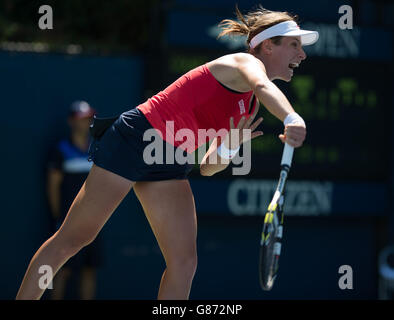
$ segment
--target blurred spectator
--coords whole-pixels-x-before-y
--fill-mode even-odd
[[[71,205],[73,200],[83,184],[92,166],[92,162],[88,162],[88,151],[90,139],[89,128],[95,111],[86,101],[76,101],[71,106],[68,118],[68,123],[70,130],[70,135],[66,138],[58,141],[50,151],[47,174],[47,194],[55,231],[60,227]],[[100,234],[93,243],[82,250],[75,256],[69,260],[56,276],[53,282],[52,299],[56,300],[66,298],[67,286],[70,282],[72,276],[79,278],[79,298],[85,300],[94,299],[96,290],[96,270],[99,266],[101,261],[101,239]]]
[[[390,245],[392,246],[387,246],[380,252],[379,257],[379,299],[384,300],[394,300],[394,245]]]

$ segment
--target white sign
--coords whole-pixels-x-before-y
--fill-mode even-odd
[[[322,215],[327,215],[331,213],[332,203],[332,196],[333,184],[329,182],[301,181],[288,181],[286,186],[284,210],[287,215],[313,216]],[[227,195],[228,206],[232,214],[240,216],[243,215],[264,215],[272,198],[278,182],[274,180],[252,180],[236,179],[230,184]]]

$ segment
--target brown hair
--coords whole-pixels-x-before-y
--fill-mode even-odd
[[[247,35],[247,41],[248,47],[252,38],[262,31],[276,24],[286,21],[293,21],[297,22],[298,17],[287,12],[273,11],[268,10],[259,5],[257,10],[249,12],[244,16],[236,5],[236,15],[239,21],[228,19],[222,20],[219,24],[219,26],[222,30],[218,37],[219,38],[226,35]],[[271,38],[275,44],[279,44],[282,37],[280,36]],[[259,46],[254,49],[258,50]]]

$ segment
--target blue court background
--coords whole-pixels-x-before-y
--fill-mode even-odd
[[[89,101],[102,116],[113,116],[142,102],[142,87],[144,64],[141,57],[116,58],[80,57],[61,55],[0,53],[0,85],[2,89],[1,105],[2,169],[2,222],[0,226],[0,238],[2,257],[0,269],[0,299],[13,299],[31,257],[41,244],[49,237],[48,212],[45,200],[44,161],[47,148],[52,141],[66,132],[65,118],[69,103],[77,98]],[[261,230],[262,216],[236,217],[229,214],[224,201],[211,207],[212,197],[215,193],[222,199],[229,183],[211,178],[191,181],[196,200],[199,222],[198,246],[199,264],[191,295],[192,299],[373,299],[377,296],[376,255],[376,231],[374,219],[367,214],[356,219],[336,217],[313,218],[289,217],[286,222],[286,233],[281,263],[280,275],[272,292],[266,293],[259,288],[257,268],[258,256],[258,241]],[[105,246],[105,262],[98,272],[98,299],[155,299],[164,263],[141,207],[131,191],[102,230]],[[338,288],[338,267],[344,264],[353,265],[354,277],[354,290],[343,291]]]
[[[382,235],[388,229],[388,217],[392,215],[392,187],[393,173],[389,172],[387,183],[378,184],[348,183],[334,184],[331,210],[328,215],[317,212],[316,216],[286,216],[285,231],[279,276],[271,292],[263,292],[258,285],[258,259],[259,241],[263,215],[234,216],[226,203],[227,191],[231,181],[217,180],[213,177],[190,179],[195,197],[198,217],[198,250],[199,262],[190,299],[376,299],[378,295],[378,282],[377,257],[382,244]],[[0,127],[1,147],[0,168],[2,172],[0,240],[0,299],[14,299],[32,255],[49,236],[49,214],[45,197],[45,159],[48,146],[67,132],[66,117],[70,102],[79,99],[87,100],[102,116],[113,116],[134,107],[146,99],[145,77],[150,61],[143,55],[100,57],[89,55],[74,55],[38,53],[23,53],[0,51]],[[104,242],[104,262],[98,273],[97,299],[155,299],[164,266],[164,262],[140,205],[131,191],[102,230]],[[205,3],[188,0],[177,0],[167,13],[168,32],[165,40],[169,47],[224,50],[222,46],[204,31],[224,17],[233,16],[234,2],[225,0],[213,0]],[[364,26],[372,26],[361,31],[361,44],[360,59],[392,60],[393,51],[392,41],[382,41],[385,30],[373,29],[373,7],[369,1],[364,1],[361,12]],[[351,1],[327,1],[313,7],[309,1],[284,1],[283,5],[275,1],[265,1],[264,5],[273,10],[287,10],[297,12],[306,22],[323,24],[336,23],[338,16],[338,7]],[[339,275],[338,270],[341,265],[350,265],[353,269],[353,290],[340,290],[338,286]],[[253,0],[240,1],[240,9],[248,9],[256,4]],[[380,51],[368,41],[382,42],[387,50]],[[385,11],[384,18],[390,20],[390,11]],[[179,27],[186,23],[188,28]]]

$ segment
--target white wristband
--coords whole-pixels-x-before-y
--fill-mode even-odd
[[[217,153],[221,158],[228,159],[232,159],[238,152],[240,148],[239,146],[238,148],[233,150],[229,149],[223,143],[218,147],[217,152]]]
[[[291,124],[300,123],[304,125],[305,127],[305,123],[303,119],[295,112],[288,114],[284,120],[284,125]]]

